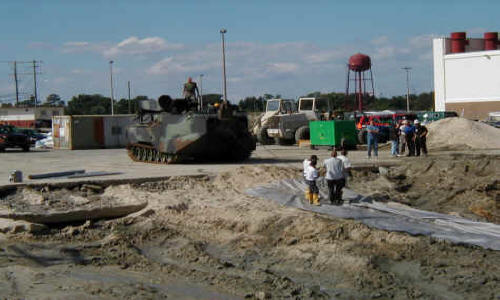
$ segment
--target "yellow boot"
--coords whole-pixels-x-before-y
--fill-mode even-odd
[[[319,198],[319,194],[315,193],[314,195],[313,193],[313,204],[318,206],[320,205]]]
[[[309,189],[306,189],[305,194],[305,196],[306,200],[310,203],[308,204],[312,204],[313,200],[312,194],[310,193]]]

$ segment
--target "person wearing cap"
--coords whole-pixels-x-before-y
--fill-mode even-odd
[[[428,133],[428,129],[423,125],[421,125],[419,120],[418,119],[414,121],[415,127],[415,142],[416,156],[420,156],[421,150],[423,154],[423,155],[427,157],[426,137]]]

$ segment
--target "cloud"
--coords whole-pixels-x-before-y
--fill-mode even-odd
[[[283,62],[279,62],[281,63],[274,63],[268,64],[268,72],[275,73],[293,73],[299,70],[299,65],[295,63]]]
[[[107,43],[92,43],[84,41],[69,41],[71,42],[67,42],[62,45],[62,50],[60,50],[64,53],[84,53],[86,52],[102,54],[109,46]]]
[[[413,37],[410,38],[408,44],[409,42],[409,46],[416,48],[427,48],[431,47],[432,49],[432,40],[433,38],[437,38],[439,36],[436,34],[423,34],[425,35],[420,35]]]
[[[165,51],[170,50],[181,50],[184,46],[178,43],[174,44],[167,43],[165,39],[158,37],[149,37],[142,39],[132,36],[122,41],[116,45],[110,48],[105,50],[103,54],[108,57],[120,55],[133,55],[146,54]]]
[[[376,94],[395,95],[403,93],[405,84],[401,66],[412,66],[412,86],[417,92],[432,90],[432,39],[437,34],[429,33],[414,36],[404,40],[393,40],[384,35],[353,42],[334,45],[324,45],[308,42],[267,43],[244,41],[233,42],[229,41],[226,45],[226,61],[228,85],[228,94],[230,99],[237,100],[241,97],[271,93],[294,98],[313,91],[331,91],[344,92],[346,82],[346,64],[350,56],[358,52],[369,55],[372,59]],[[65,53],[92,53],[108,58],[137,56],[145,58],[123,67],[128,77],[142,93],[152,97],[167,93],[179,94],[183,83],[188,76],[195,78],[204,73],[203,88],[205,93],[220,93],[222,85],[221,50],[220,43],[194,44],[180,44],[158,37],[149,37],[141,38],[132,36],[117,42],[109,42],[69,41],[62,46]],[[86,88],[98,86],[106,91],[107,85],[96,79],[105,76],[90,67],[84,66],[85,70],[75,67],[64,75],[73,77],[76,86],[83,76],[95,81]]]
[[[118,43],[114,44],[109,42],[99,42],[77,41],[70,41],[63,44],[62,51],[64,53],[83,53],[81,52],[97,53],[107,58],[114,58],[112,57],[131,55],[129,56],[145,55],[164,52],[172,50],[179,50],[183,49],[184,45],[179,43],[169,43],[164,39],[160,37],[147,37],[142,39],[132,36]]]
[[[371,44],[378,46],[383,45],[388,43],[389,39],[388,37],[384,35],[385,36],[380,36],[375,38],[370,41]]]

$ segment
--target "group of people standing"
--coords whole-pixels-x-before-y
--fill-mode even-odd
[[[331,157],[323,161],[322,166],[318,169],[318,158],[316,155],[312,155],[309,159],[305,159],[303,163],[304,167],[304,178],[308,187],[305,192],[306,200],[308,200],[309,204],[320,205],[319,198],[319,190],[316,181],[319,177],[319,173],[324,173],[329,192],[329,199],[332,204],[337,205],[342,205],[342,189],[345,187],[347,178],[350,172],[351,164],[347,156],[347,151],[343,148],[339,156],[335,148],[331,153]]]
[[[405,154],[406,150],[408,150],[406,156],[418,156],[422,155],[427,156],[426,138],[429,130],[417,119],[412,123],[408,120],[404,120],[400,123],[396,123],[394,126],[390,128],[389,135],[391,142],[391,156],[401,156]]]

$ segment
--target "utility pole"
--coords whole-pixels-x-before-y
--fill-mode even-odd
[[[410,89],[409,80],[409,71],[413,68],[406,66],[402,68],[402,69],[406,71],[407,90],[407,112],[409,112],[410,111],[409,102]]]
[[[33,65],[33,71],[34,89],[34,102],[35,100],[34,106],[37,107],[38,100],[37,89],[37,83],[36,74],[37,76],[36,67],[36,60],[34,60],[32,61]]]
[[[111,60],[109,61],[110,69],[110,83],[111,101],[111,115],[114,115],[114,103],[113,86],[113,75],[112,68],[113,60]]]
[[[200,74],[199,76],[200,88],[200,111],[203,110],[203,88],[202,81],[204,74]]]
[[[31,60],[29,61],[9,61],[6,63],[12,63],[13,65],[14,72],[13,72],[15,87],[16,102],[16,106],[20,105],[19,104],[19,96],[26,93],[19,92],[19,87],[20,75],[26,75],[33,76],[33,91],[32,96],[34,100],[34,106],[36,107],[38,104],[38,96],[37,75],[42,74],[36,68],[40,68],[42,61]],[[17,67],[21,64],[29,64],[33,71],[25,71],[19,72]],[[0,62],[1,63],[4,61]]]
[[[130,81],[128,81],[128,114],[131,114],[131,98],[130,85]]]
[[[227,94],[226,79],[226,75],[225,56],[225,43],[224,34],[228,31],[224,28],[220,30],[222,41],[222,58],[223,76],[223,87],[224,95],[223,93],[224,99],[224,103],[228,104],[227,103]]]
[[[14,61],[14,79],[15,83],[16,101],[16,108],[19,104],[19,95],[18,82],[17,67],[17,63],[18,62]]]

